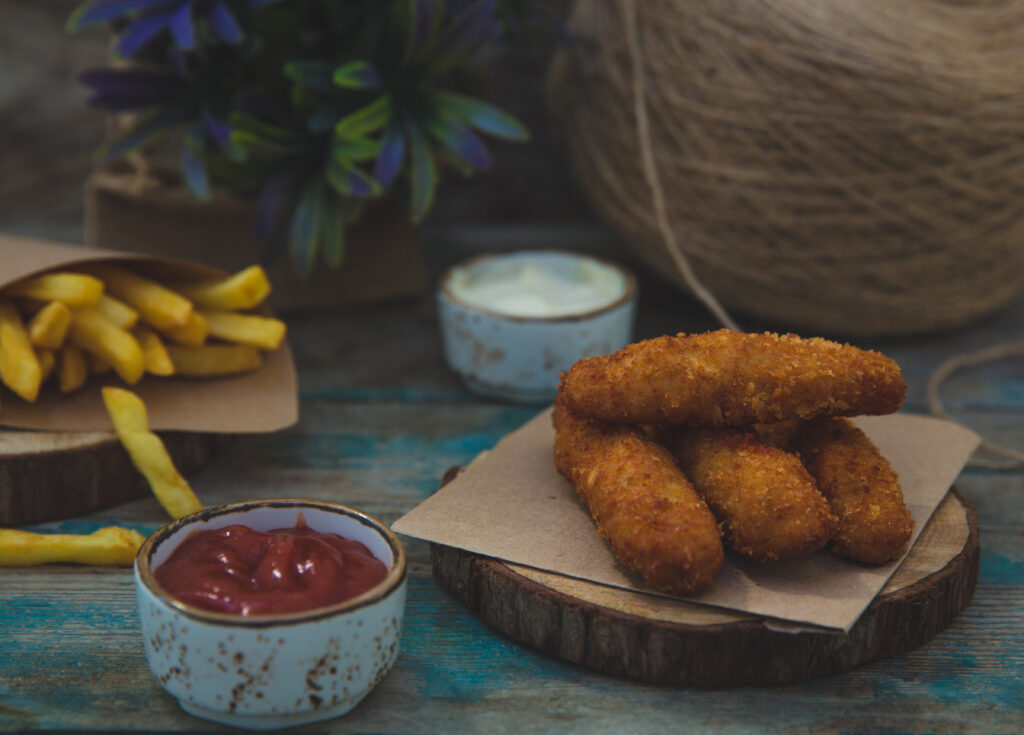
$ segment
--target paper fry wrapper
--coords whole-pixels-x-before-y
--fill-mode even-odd
[[[494,449],[477,457],[459,476],[392,525],[397,533],[530,567],[637,592],[666,596],[629,574],[615,559],[569,482],[556,472],[553,463],[553,432],[549,409],[501,441]],[[904,557],[878,568],[863,567],[823,550],[801,559],[756,563],[729,552],[716,579],[708,589],[683,599],[773,619],[848,631],[886,583]],[[951,422],[920,416],[896,414],[888,416],[855,418],[854,422],[867,433],[899,474],[905,501],[916,523],[909,550],[977,446],[978,436]]]
[[[146,402],[151,428],[158,430],[183,430],[220,433],[253,433],[274,431],[294,424],[298,418],[297,377],[287,339],[278,350],[263,353],[264,361],[259,370],[233,376],[213,378],[184,378],[147,376],[134,386],[127,386],[115,377],[94,376],[76,393],[62,395],[51,380],[46,382],[34,404],[26,402],[4,389],[0,408],[0,426],[43,431],[111,431],[112,427],[102,402],[100,386],[117,385],[130,388]],[[143,273],[170,279],[211,277],[225,273],[199,264],[4,235],[0,235],[0,288],[27,276],[54,270],[73,270],[76,264],[102,260],[119,261]]]

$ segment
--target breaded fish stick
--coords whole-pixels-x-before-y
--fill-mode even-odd
[[[897,474],[864,432],[845,419],[817,419],[802,426],[793,438],[791,446],[799,455],[838,518],[838,528],[833,543],[833,550],[840,555],[869,565],[881,565],[897,557],[911,536],[914,522],[905,504]]]
[[[733,426],[818,417],[892,413],[901,407],[907,390],[898,365],[884,355],[817,338],[804,339],[795,335],[751,334],[721,330],[704,334],[664,336],[632,344],[612,354],[579,360],[561,379],[566,406],[579,416],[628,423],[667,423],[709,426]]]
[[[667,450],[647,438],[639,428],[607,424],[577,418],[556,403],[554,421],[556,428],[554,455],[556,469],[573,483],[579,496],[595,521],[599,535],[607,541],[617,559],[625,566],[640,573],[650,585],[673,594],[691,593],[707,586],[715,577],[724,557],[718,525],[711,512],[676,466]]]
[[[722,524],[726,540],[737,552],[756,560],[779,559],[806,555],[824,546],[833,534],[837,522],[826,501],[797,457],[780,449],[765,445],[749,430],[722,428],[671,429],[661,433],[660,438],[672,452],[686,475]]]

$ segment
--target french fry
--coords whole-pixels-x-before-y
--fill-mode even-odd
[[[194,310],[185,324],[177,327],[167,328],[161,330],[164,335],[177,343],[192,346],[198,346],[205,343],[209,330],[209,326],[206,319]]]
[[[145,477],[158,501],[171,517],[176,519],[199,510],[203,507],[187,482],[175,468],[171,459],[159,437],[149,430],[146,406],[139,397],[130,391],[109,386],[102,389],[102,397],[116,433],[129,455],[134,465]]]
[[[196,283],[176,284],[175,289],[196,305],[207,309],[226,310],[239,310],[250,309],[262,303],[271,290],[269,281],[262,267],[255,265],[244,269],[226,278],[205,280]]]
[[[146,372],[160,376],[166,376],[174,374],[174,365],[162,340],[155,331],[143,324],[139,324],[133,329],[133,333],[142,348]]]
[[[176,375],[195,377],[206,377],[219,376],[251,371],[259,368],[262,363],[261,351],[251,345],[223,344],[208,344],[196,347],[173,345],[167,345],[168,352],[174,365]]]
[[[202,310],[200,313],[209,325],[209,335],[230,342],[252,345],[267,350],[274,350],[279,347],[286,333],[286,327],[283,321],[273,318],[228,311]]]
[[[52,350],[58,349],[63,343],[71,318],[71,311],[64,302],[52,301],[36,312],[28,324],[27,330],[31,344],[36,347]]]
[[[41,383],[45,383],[48,378],[52,375],[56,365],[56,356],[53,350],[40,349],[36,351],[37,359],[40,365],[41,371]]]
[[[112,526],[101,528],[89,535],[67,534],[42,534],[13,529],[0,529],[0,566],[27,566],[58,562],[113,566],[130,566],[145,537],[133,530]]]
[[[135,384],[142,377],[144,370],[144,359],[141,348],[136,340],[130,333],[114,324],[93,307],[73,311],[71,324],[68,333],[68,339],[74,344],[108,362],[119,376],[128,384]]]
[[[119,266],[108,264],[88,264],[88,271],[102,280],[108,292],[137,310],[142,319],[158,329],[164,329],[184,325],[187,321],[193,309],[191,302],[179,294],[149,279],[145,278]]]
[[[125,302],[107,294],[104,294],[96,306],[97,310],[105,316],[112,322],[123,329],[131,329],[139,320],[139,313]]]
[[[83,386],[87,379],[89,373],[86,358],[86,353],[74,344],[64,344],[58,354],[58,385],[61,393],[70,393]]]
[[[26,278],[7,286],[5,290],[6,295],[37,299],[44,302],[59,301],[70,307],[80,307],[95,306],[104,292],[104,284],[97,277],[80,273],[54,272]]]
[[[31,402],[36,400],[42,379],[42,370],[19,314],[12,302],[0,299],[0,380],[14,392],[25,400]]]

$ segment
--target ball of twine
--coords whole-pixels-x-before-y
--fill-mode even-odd
[[[577,180],[600,214],[650,263],[690,291],[700,286],[725,306],[759,318],[822,333],[885,335],[931,331],[962,325],[1005,304],[1021,290],[1024,275],[1024,0],[717,0],[579,0],[570,18],[575,40],[555,58],[549,86],[552,109],[563,131]]]

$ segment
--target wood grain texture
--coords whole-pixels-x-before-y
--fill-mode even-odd
[[[0,432],[0,525],[14,526],[73,517],[146,496],[150,491],[145,479],[135,468],[123,447],[112,432],[65,433],[5,430]],[[176,467],[186,476],[209,463],[230,438],[223,435],[183,432],[162,432],[161,437]]]
[[[848,633],[823,630],[810,631],[726,611],[624,591],[512,564],[433,543],[431,550],[433,573],[438,582],[498,631],[541,651],[607,673],[659,684],[714,686],[783,684],[843,672],[877,659],[903,653],[925,643],[947,627],[974,595],[980,552],[976,518],[971,504],[954,491],[940,506],[901,567]]]

